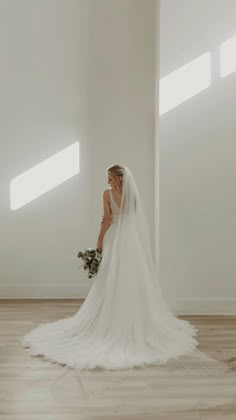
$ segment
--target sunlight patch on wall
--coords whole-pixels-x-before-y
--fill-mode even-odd
[[[207,52],[162,78],[160,80],[159,91],[160,89],[159,110],[159,114],[162,115],[209,87],[211,83],[211,56],[209,52]]]
[[[18,209],[28,203],[59,185],[80,172],[80,163],[79,142],[72,143],[73,144],[21,174],[13,179],[10,184],[10,195],[11,209],[13,210]]]
[[[220,45],[220,73],[221,77],[225,77],[232,73],[236,71],[236,36],[234,36]]]

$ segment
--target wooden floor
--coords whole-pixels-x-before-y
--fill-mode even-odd
[[[152,420],[236,420],[236,316],[180,316],[180,318],[189,320],[199,328],[198,340],[200,344],[198,349],[227,364],[231,369],[232,377],[228,377],[226,382],[221,382],[219,378],[207,376],[199,377],[163,370],[156,366],[119,371],[110,371],[101,369],[83,370],[82,376],[75,370],[47,361],[42,357],[29,356],[27,350],[21,347],[19,339],[39,323],[48,322],[72,315],[80,309],[83,299],[74,300],[0,300],[0,420],[92,420],[96,419],[119,420]],[[83,394],[84,385],[89,393]]]

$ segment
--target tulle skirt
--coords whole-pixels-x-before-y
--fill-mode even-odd
[[[103,244],[103,258],[88,295],[79,310],[74,315],[52,322],[40,324],[21,338],[21,343],[29,352],[33,356],[42,355],[49,360],[72,367],[91,369],[98,367],[109,369],[124,369],[151,364],[164,364],[170,359],[189,354],[195,349],[198,344],[196,337],[198,329],[189,322],[178,318],[172,314],[160,293],[160,289],[144,253],[138,237],[126,238],[119,253],[114,260],[113,243],[116,230],[116,223],[112,223],[105,234]]]

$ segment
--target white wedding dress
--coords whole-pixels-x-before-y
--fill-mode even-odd
[[[121,206],[119,208],[110,190],[110,197],[112,216],[112,223],[106,232],[103,243],[103,256],[99,269],[89,293],[79,310],[72,316],[48,323],[40,324],[20,339],[22,344],[32,356],[44,356],[47,360],[64,365],[64,371],[72,371],[78,377],[84,397],[91,396],[90,386],[86,385],[81,371],[85,369],[101,368],[115,370],[156,365],[152,373],[159,382],[159,395],[154,404],[162,413],[164,409],[175,412],[181,409],[191,409],[212,407],[235,400],[236,388],[236,376],[227,365],[197,349],[198,343],[196,337],[198,329],[189,322],[177,318],[171,311],[162,295],[159,283],[158,272],[153,261],[147,227],[141,208],[141,201],[131,172],[125,167]],[[118,379],[118,392],[121,392],[119,379],[125,380],[124,387],[129,385],[132,390],[134,375],[138,373],[132,371],[131,378],[128,372],[115,378],[115,371],[112,378],[113,393],[115,394],[115,383]],[[153,400],[153,389],[144,383],[144,392]],[[55,391],[54,382],[49,391]],[[118,410],[120,410],[120,400],[118,401]],[[115,407],[116,400],[112,402]]]
[[[150,364],[163,364],[171,358],[176,358],[185,354],[191,353],[198,343],[195,337],[198,329],[186,321],[176,318],[171,312],[161,295],[157,280],[153,282],[153,267],[150,254],[148,259],[141,240],[136,231],[124,238],[113,265],[114,257],[113,246],[120,210],[110,189],[110,196],[112,215],[112,222],[105,234],[103,244],[103,257],[93,284],[85,300],[79,310],[72,316],[52,322],[41,324],[26,334],[21,340],[23,346],[28,347],[31,355],[43,355],[49,360],[81,369],[100,367],[108,369],[121,369]]]

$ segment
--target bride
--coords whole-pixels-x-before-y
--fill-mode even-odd
[[[48,323],[40,324],[20,339],[23,347],[29,348],[30,354],[34,356],[41,355],[54,362],[76,368],[83,369],[90,369],[98,367],[109,369],[123,369],[152,364],[165,364],[168,360],[189,354],[195,349],[198,344],[196,337],[198,329],[188,321],[179,319],[172,313],[162,294],[159,282],[158,271],[154,263],[146,219],[139,192],[132,174],[128,167],[118,164],[107,168],[108,182],[111,188],[104,191],[103,196],[104,215],[97,243],[97,248],[102,254],[102,260],[93,284],[85,300],[77,313],[69,317]]]

